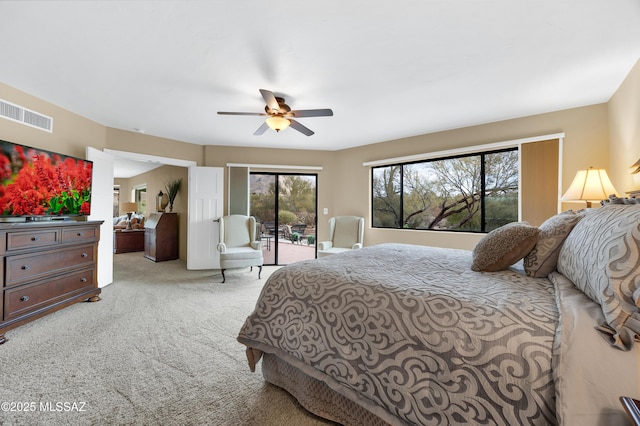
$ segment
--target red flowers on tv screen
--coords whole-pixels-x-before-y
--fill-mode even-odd
[[[0,209],[3,216],[43,216],[86,215],[90,214],[91,198],[92,162],[5,141],[0,141]]]

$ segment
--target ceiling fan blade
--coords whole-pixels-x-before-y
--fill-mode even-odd
[[[269,128],[266,122],[264,122],[254,133],[254,135],[261,135]]]
[[[314,132],[305,126],[295,120],[289,119],[290,123],[290,127],[294,128],[296,130],[308,136],[310,136],[314,134]]]
[[[274,95],[271,91],[260,89],[260,93],[261,93],[269,109],[275,111],[279,111],[280,107]]]
[[[241,112],[222,112],[220,111],[216,113],[220,115],[233,115],[252,116],[268,116],[268,114],[264,113]]]
[[[330,109],[312,109],[308,110],[293,110],[286,114],[286,116],[292,116],[297,118],[302,117],[310,117],[329,116],[333,116],[333,111]]]

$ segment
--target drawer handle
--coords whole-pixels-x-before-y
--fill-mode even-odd
[[[30,300],[29,296],[25,295],[23,296],[21,296],[20,301],[25,302]]]
[[[21,268],[23,270],[28,270],[30,269],[30,265],[22,265]]]
[[[84,234],[82,232],[78,232],[77,235],[79,237],[83,236]]]
[[[40,237],[36,236],[32,236],[31,239],[31,241],[39,241]]]
[[[83,258],[87,258],[88,256],[88,254],[86,253],[82,253],[81,256]]]
[[[82,277],[80,281],[84,283],[88,282],[87,281],[87,278],[83,277]]]

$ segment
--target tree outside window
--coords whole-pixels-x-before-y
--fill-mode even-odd
[[[374,227],[460,231],[486,232],[518,219],[518,153],[517,148],[503,151],[462,156],[414,163],[378,167],[372,168],[372,222]]]

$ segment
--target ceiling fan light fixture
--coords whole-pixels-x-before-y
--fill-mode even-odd
[[[267,119],[266,118],[266,123],[269,127],[277,132],[278,132],[285,129],[290,126],[290,121],[280,116],[273,116]]]
[[[312,136],[314,132],[299,122],[298,118],[314,117],[333,116],[333,111],[330,109],[318,109],[292,110],[285,102],[284,98],[276,97],[270,90],[259,89],[266,104],[264,113],[238,112],[232,112],[218,111],[219,115],[259,116],[269,116],[253,134],[257,136],[264,134],[269,127],[277,132],[285,129],[290,126],[293,129],[307,136]]]

